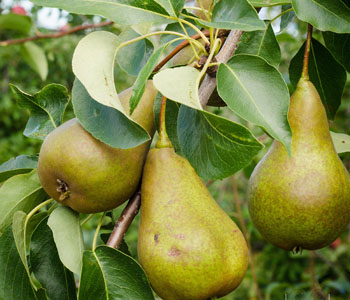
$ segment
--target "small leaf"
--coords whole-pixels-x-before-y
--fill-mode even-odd
[[[291,3],[291,0],[249,0],[250,3],[255,7],[264,7],[275,6],[280,5],[287,4]]]
[[[0,236],[7,226],[11,224],[13,216],[15,212],[20,210],[26,213],[30,211],[37,205],[43,201],[47,197],[40,183],[36,170],[34,170],[31,172],[26,174],[22,174],[14,176],[9,179],[1,186],[0,191]]]
[[[272,66],[268,64],[265,60],[257,56],[239,54],[233,57],[225,64],[221,64],[217,73],[218,91],[220,96],[234,112],[243,118],[253,123],[263,127],[268,131],[270,135],[284,144],[288,150],[290,149],[291,137],[291,131],[288,122],[287,117],[289,105],[289,92],[286,84],[283,79],[281,74]]]
[[[185,2],[185,0],[154,0],[157,2],[170,14],[168,15],[175,16],[179,16],[180,12],[184,6]]]
[[[92,99],[78,79],[76,79],[73,84],[72,97],[74,112],[82,126],[96,138],[113,147],[124,149],[135,147],[149,140],[150,138],[149,134],[138,124],[130,121],[123,113],[113,108],[101,104]]]
[[[84,251],[83,266],[79,290],[78,299],[83,300],[93,300],[97,299],[102,300],[106,299],[133,300],[154,300],[153,294],[146,276],[139,264],[135,260],[119,251],[106,246],[99,246],[95,252],[89,251]]]
[[[213,10],[211,22],[200,20],[200,23],[208,27],[212,27],[224,29],[237,30],[251,31],[260,30],[264,30],[266,26],[262,20],[260,20],[258,15],[256,11],[252,5],[246,0],[222,0],[215,5]]]
[[[48,73],[48,64],[44,51],[38,46],[35,43],[31,42],[27,42],[22,45],[21,50],[21,54],[24,59],[33,70],[38,73],[42,81],[46,80]]]
[[[10,84],[11,89],[15,96],[19,107],[30,110],[31,114],[23,134],[26,136],[40,139],[44,139],[48,134],[62,123],[63,116],[69,100],[68,95],[68,91],[64,86],[56,84],[51,84],[47,85],[40,91],[32,95],[28,94],[24,92],[14,85]]]
[[[336,60],[349,72],[350,72],[350,34],[338,34],[331,32],[323,32],[323,37],[327,48],[333,55]]]
[[[309,64],[309,74],[310,80],[315,86],[321,98],[327,113],[329,119],[334,119],[341,102],[341,98],[346,82],[347,75],[343,67],[336,61],[332,55],[321,43],[314,39],[313,38],[311,45]],[[292,60],[289,69],[290,81],[295,89],[301,76],[305,43],[304,43]]]
[[[200,79],[200,73],[197,69],[190,67],[180,67],[178,68],[170,69],[166,69],[156,74],[153,79],[153,82],[156,88],[166,97],[170,99],[190,107],[197,109],[202,110],[199,100],[198,92],[198,88]]]
[[[77,274],[80,274],[81,270],[81,266],[83,253],[84,249],[83,237],[81,229],[80,224],[79,214],[75,212],[71,209],[67,207],[60,206],[55,209],[51,214],[48,220],[48,226],[51,228],[60,259],[62,262],[68,269]]]
[[[8,227],[6,231],[0,237],[0,264],[1,268],[0,277],[0,299],[7,300],[38,300],[34,293],[27,274],[17,250],[13,236],[11,227]]]
[[[259,56],[265,59],[267,62],[276,67],[279,65],[281,58],[281,53],[279,45],[276,39],[276,37],[272,28],[271,23],[267,22],[267,27],[263,30],[256,31],[250,32],[244,32],[240,39],[237,50],[236,50],[235,54],[251,54]]]
[[[343,153],[350,152],[350,136],[345,134],[341,133],[330,132],[337,153]]]
[[[250,131],[245,127],[229,120],[204,111],[198,111],[181,105],[178,118],[178,132],[180,144],[184,154],[199,175],[205,180],[214,179],[221,179],[229,176],[247,165],[263,147],[261,143],[257,141]]]
[[[298,18],[303,21],[309,23],[318,29],[322,31],[330,31],[338,33],[350,33],[350,8],[346,6],[344,2],[341,0],[292,0],[293,7]]]
[[[42,6],[60,8],[72,13],[87,15],[101,15],[113,21],[118,24],[129,25],[148,22],[161,23],[170,22],[167,18],[168,14],[165,9],[154,0],[141,1],[137,0],[115,0],[111,1],[99,0],[74,0],[74,3],[70,0],[31,0],[34,4]]]
[[[42,287],[46,289],[47,293],[51,300],[60,300],[65,299],[70,300],[77,299],[76,292],[75,282],[73,274],[63,266],[60,260],[54,240],[52,232],[47,224],[47,217],[39,223],[33,234],[30,249],[30,259],[31,267],[36,279],[39,281]]]
[[[15,175],[27,173],[31,171],[33,169],[37,167],[38,157],[37,155],[20,155],[7,161],[0,165],[0,183]]]
[[[14,30],[26,35],[29,34],[32,26],[32,21],[30,17],[22,15],[11,13],[8,14],[0,15],[0,30]]]
[[[292,10],[282,15],[280,24],[280,28],[279,32],[282,32],[288,25],[293,19],[295,17],[295,13],[294,10]],[[283,5],[281,11],[282,12],[284,12],[289,9],[292,8],[292,5]]]
[[[129,102],[130,104],[130,114],[131,116],[133,112],[137,106],[145,90],[146,83],[153,70],[156,66],[158,61],[166,47],[166,45],[163,46],[154,51],[152,55],[139,73],[137,78],[133,86],[132,94]]]

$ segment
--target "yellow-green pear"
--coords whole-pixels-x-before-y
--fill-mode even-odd
[[[280,142],[274,141],[268,152],[256,167],[250,178],[249,187],[249,210],[254,223],[262,235],[271,243],[286,250],[317,249],[327,246],[335,240],[346,227],[350,218],[350,183],[349,174],[337,154],[330,135],[328,121],[324,107],[314,85],[308,79],[301,77],[296,89],[291,98],[288,117],[292,132],[291,151],[291,157]]]
[[[195,171],[186,159],[175,153],[173,148],[164,147],[152,149],[148,154],[143,173],[141,193],[141,221],[139,229],[138,248],[138,256],[154,290],[164,300],[206,300],[215,297],[221,297],[233,291],[241,282],[247,269],[248,255],[246,242],[240,230],[236,225],[217,204]]]
[[[126,149],[113,148],[96,139],[80,125],[77,119],[73,119],[58,127],[47,136],[40,150],[38,166],[38,173],[41,184],[47,193],[54,199],[80,213],[93,213],[111,210],[130,198],[137,188],[139,183],[146,155],[149,149],[150,141],[134,148]],[[141,125],[153,136],[155,129],[153,110],[153,104],[157,91],[154,87],[152,81],[148,81],[145,91],[137,107],[131,117]],[[129,111],[129,101],[132,92],[131,88],[118,95],[125,111]]]

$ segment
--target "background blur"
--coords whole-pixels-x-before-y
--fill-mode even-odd
[[[329,247],[313,252],[306,251],[296,255],[279,249],[264,241],[251,222],[246,204],[246,189],[248,179],[255,165],[262,157],[271,143],[271,139],[264,135],[261,130],[237,118],[225,108],[217,109],[210,108],[211,111],[240,122],[251,128],[267,147],[256,158],[251,165],[231,177],[221,181],[207,183],[211,193],[218,203],[245,232],[242,221],[246,228],[246,237],[252,247],[253,269],[251,264],[243,282],[235,292],[223,299],[229,300],[238,299],[350,299],[350,228]],[[0,164],[15,156],[22,154],[34,154],[39,152],[42,141],[28,138],[22,135],[29,115],[27,111],[18,108],[9,88],[9,83],[13,83],[28,93],[35,93],[49,83],[59,83],[71,89],[74,77],[71,68],[72,54],[77,43],[88,31],[83,31],[57,39],[47,39],[34,42],[44,51],[48,66],[48,74],[46,79],[42,80],[23,54],[23,45],[0,47]],[[28,1],[0,0],[0,14],[8,14],[14,6],[22,6],[35,23],[35,29],[43,33],[59,31],[78,25],[100,21],[99,17],[88,17],[69,14],[61,10],[35,7]],[[288,83],[288,68],[290,61],[304,41],[306,28],[304,24],[296,23],[295,18],[285,30],[277,35],[281,47],[282,59],[280,70]],[[342,100],[342,104],[337,114],[335,121],[330,124],[333,131],[350,134],[350,84],[349,79]],[[139,219],[137,216],[125,238],[132,256],[137,257],[137,231]],[[117,89],[122,90],[132,85],[135,78],[128,75],[117,66],[115,75]],[[84,236],[87,248],[91,248],[92,238],[100,215],[96,214],[84,227]],[[123,207],[115,209],[105,221],[104,233],[109,233],[114,222],[118,217]],[[21,37],[21,33],[11,30],[5,30],[0,27],[0,41]],[[279,13],[280,8],[263,9],[261,13],[264,18],[271,18]],[[344,154],[341,158],[349,170],[350,167],[350,154]],[[66,120],[73,118],[72,106],[70,105],[65,115]],[[279,32],[279,19],[273,23],[275,31]],[[120,34],[120,28],[110,26],[108,29]],[[323,43],[322,37],[316,30],[315,37]]]

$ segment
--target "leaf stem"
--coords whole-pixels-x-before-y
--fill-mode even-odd
[[[91,214],[85,218],[80,224],[80,226],[82,226],[88,222],[94,215],[95,214]]]
[[[197,60],[201,59],[200,58],[200,57],[195,48],[193,44],[193,41],[189,39],[189,42],[193,52]],[[190,38],[188,33],[184,25],[180,22],[179,23],[180,25],[187,37]]]
[[[287,13],[294,10],[292,9],[294,8],[290,8],[282,12],[276,16],[272,19],[271,18],[270,23],[274,22],[274,21],[282,16]]]
[[[177,20],[180,22],[181,22],[187,25],[195,30],[201,37],[206,44],[209,44],[209,40],[207,38],[202,32],[202,31],[190,22],[186,20],[178,18]]]
[[[94,252],[96,248],[97,238],[101,227],[103,223],[104,218],[106,214],[106,212],[104,212],[101,217],[95,232],[92,245],[92,251]]]
[[[166,130],[166,120],[165,122],[166,116],[166,102],[167,98],[164,96],[163,95],[161,102],[159,118],[159,135],[158,140],[156,144],[156,148],[172,148],[172,145],[168,137]]]
[[[306,42],[304,56],[302,73],[302,77],[308,80],[309,80],[309,59],[310,51],[312,36],[313,26],[310,24],[308,24],[308,29]]]
[[[218,39],[216,39],[212,48],[209,56],[203,68],[200,73],[199,77],[202,78],[206,72],[216,52],[216,50],[220,43],[220,40]]]
[[[202,11],[205,15],[208,21],[210,21],[210,16],[209,11],[205,9],[203,4],[201,0],[197,0],[197,2],[199,5]]]

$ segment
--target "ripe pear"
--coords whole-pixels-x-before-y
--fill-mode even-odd
[[[248,255],[246,242],[240,230],[236,225],[217,204],[188,161],[174,152],[173,148],[154,148],[148,154],[143,173],[141,193],[141,221],[139,229],[138,248],[138,256],[154,290],[163,300],[205,300],[215,297],[221,297],[233,291],[241,282],[247,269]]]
[[[73,119],[58,127],[47,136],[41,148],[38,165],[38,173],[41,184],[47,193],[56,200],[80,213],[92,213],[110,210],[118,206],[130,198],[137,188],[139,183],[145,159],[151,142],[147,142],[134,148],[126,149],[113,148],[95,138],[81,126],[77,119]],[[146,129],[153,136],[155,129],[153,110],[153,104],[157,91],[154,87],[152,81],[149,81],[141,100],[131,117]],[[130,110],[128,105],[132,90],[128,89],[119,95],[120,100],[126,111]]]
[[[324,247],[334,241],[345,228],[350,218],[350,179],[347,171],[336,152],[330,135],[326,112],[316,89],[310,81],[302,77],[298,83],[297,87],[291,98],[288,117],[292,132],[291,151],[291,157],[280,142],[274,141],[268,152],[256,167],[249,180],[249,210],[254,223],[262,235],[271,243],[286,250],[318,249]]]

